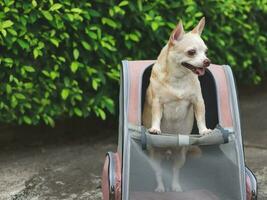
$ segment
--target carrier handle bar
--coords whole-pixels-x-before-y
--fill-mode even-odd
[[[219,125],[217,125],[215,129],[213,129],[211,133],[206,135],[193,134],[187,135],[182,134],[178,134],[162,133],[158,135],[151,134],[144,126],[138,126],[130,124],[128,126],[130,133],[131,138],[137,140],[141,141],[142,148],[143,150],[147,149],[147,146],[151,146],[160,148],[175,147],[194,145],[218,145],[228,143],[234,140],[235,136],[232,128],[224,128]]]

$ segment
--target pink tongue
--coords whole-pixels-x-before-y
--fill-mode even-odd
[[[205,74],[205,69],[203,68],[196,68],[196,71],[195,71],[198,76],[201,76]]]

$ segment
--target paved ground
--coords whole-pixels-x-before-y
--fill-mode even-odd
[[[87,200],[101,200],[100,185],[100,177],[103,160],[106,151],[115,149],[116,145],[116,126],[111,122],[118,123],[110,120],[110,124],[97,122],[93,120],[75,120],[64,123],[60,123],[56,129],[52,129],[45,127],[9,127],[1,126],[0,133],[0,200],[72,200],[76,199]],[[263,89],[256,89],[243,88],[240,95],[241,105],[241,115],[243,123],[243,129],[246,134],[245,139],[245,151],[247,164],[254,170],[258,178],[259,184],[259,200],[267,199],[267,122],[265,114],[267,113],[267,87]]]
[[[266,118],[267,110],[267,83],[265,83],[263,87],[254,88],[244,87],[240,88],[240,108],[242,123],[242,128],[245,135],[245,156],[247,165],[254,171],[257,177],[259,185],[259,200],[267,200],[267,116]]]
[[[105,152],[115,149],[116,135],[115,129],[114,125],[103,123],[93,121],[89,123],[96,125],[91,130],[88,126],[88,121],[79,122],[68,122],[54,130],[45,127],[35,128],[24,127],[23,129],[18,128],[8,129],[14,131],[9,133],[10,138],[6,137],[2,140],[13,140],[1,145],[0,146],[0,200],[7,200],[11,199],[16,200],[70,200],[74,199],[93,200],[101,200],[100,185],[100,176]]]

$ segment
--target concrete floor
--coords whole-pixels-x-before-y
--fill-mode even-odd
[[[116,143],[117,139],[116,126],[111,122],[118,123],[110,120],[110,124],[87,120],[75,120],[59,124],[55,129],[44,127],[2,127],[0,131],[0,200],[72,200],[76,199],[87,200],[102,200],[100,189],[101,181],[100,176],[105,153],[107,150],[116,150]],[[242,88],[240,95],[240,103],[242,123],[245,134],[245,152],[247,165],[254,171],[257,176],[259,184],[259,200],[267,199],[267,122],[266,118],[267,108],[267,88],[263,89],[256,89]]]
[[[244,138],[245,150],[245,157],[247,165],[254,171],[256,176],[258,180],[259,194],[259,200],[267,200],[267,120],[266,116],[267,112],[267,83],[265,82],[263,86],[257,88],[253,87],[244,87],[240,88],[240,110],[242,126],[242,129],[245,136]]]
[[[101,196],[100,189],[101,181],[100,177],[105,153],[110,150],[115,150],[116,138],[116,134],[114,125],[94,121],[89,123],[97,126],[88,129],[88,121],[81,122],[81,120],[63,123],[58,128],[52,129],[45,127],[34,128],[30,127],[18,128],[20,127],[8,127],[8,135],[1,134],[3,140],[8,142],[0,144],[0,200],[61,200],[81,199],[86,200],[100,200]]]

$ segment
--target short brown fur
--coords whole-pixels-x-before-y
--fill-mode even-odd
[[[200,36],[204,27],[205,22],[205,18],[202,18],[197,26],[191,32],[185,33],[181,21],[173,31],[167,44],[161,51],[153,67],[148,88],[146,94],[144,109],[142,119],[144,126],[148,128],[152,134],[173,133],[190,134],[193,126],[194,116],[195,115],[200,134],[207,134],[212,131],[206,127],[205,116],[205,107],[197,74],[203,74],[209,61],[205,53],[207,48]],[[182,191],[179,181],[179,170],[185,163],[187,148],[182,148],[172,149],[172,153],[175,158],[173,169],[172,191]],[[157,149],[151,148],[150,155],[154,162],[152,165],[155,171],[157,183],[157,187],[154,191],[161,192],[165,191],[162,179],[160,162],[163,152],[168,150]],[[196,55],[191,57],[188,53],[188,51],[195,48]],[[192,66],[192,69],[187,68],[188,65]]]

